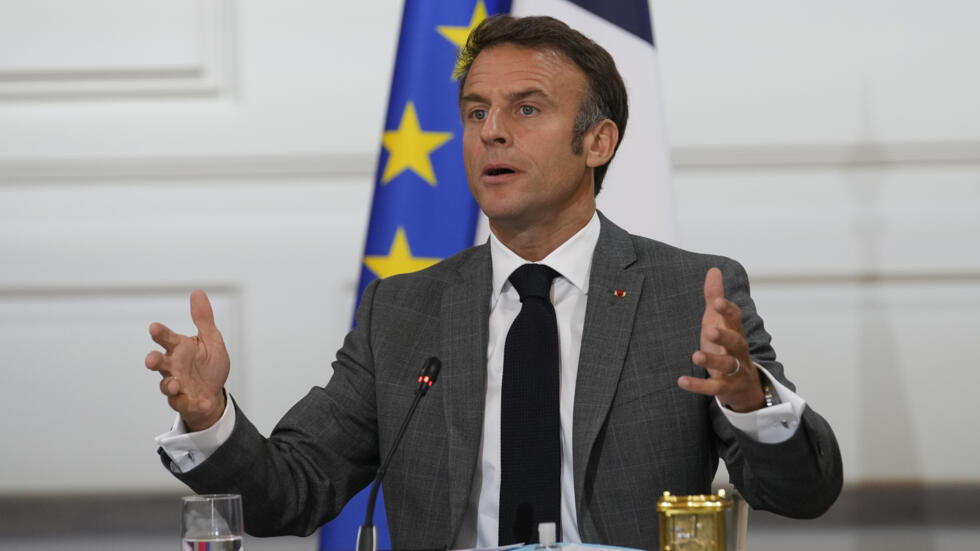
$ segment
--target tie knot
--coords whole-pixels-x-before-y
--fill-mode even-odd
[[[554,278],[559,275],[554,269],[542,264],[529,264],[522,265],[518,268],[510,275],[509,280],[519,294],[522,302],[528,297],[538,297],[542,298],[546,301],[550,299],[550,289]]]

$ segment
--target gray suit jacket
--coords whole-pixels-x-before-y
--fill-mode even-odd
[[[242,492],[247,530],[255,535],[308,534],[337,514],[349,498],[369,483],[391,443],[412,400],[419,368],[429,355],[442,358],[441,378],[422,403],[385,478],[385,498],[393,547],[401,549],[445,548],[459,531],[479,457],[485,388],[491,273],[489,246],[483,245],[464,251],[424,271],[373,282],[364,293],[357,315],[357,327],[349,333],[333,365],[334,373],[327,386],[314,388],[285,415],[269,438],[263,438],[240,410],[232,437],[202,465],[178,477],[198,492]],[[752,357],[790,388],[749,294],[747,277],[741,266],[727,258],[697,254],[631,235],[602,217],[600,238],[594,255],[575,395],[573,438],[574,481],[579,529],[584,541],[651,549],[658,548],[657,499],[665,489],[677,494],[707,493],[720,457],[726,462],[733,481],[753,507],[795,517],[813,517],[825,511],[839,495],[842,479],[841,457],[833,432],[824,419],[807,407],[794,438],[774,446],[754,442],[729,424],[713,399],[684,391],[675,384],[679,375],[706,375],[690,358],[699,345],[704,273],[713,265],[722,268],[727,297],[740,305]]]

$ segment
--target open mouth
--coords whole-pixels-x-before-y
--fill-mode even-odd
[[[490,176],[497,176],[505,174],[513,174],[515,171],[509,168],[499,167],[501,168],[490,168],[486,170],[486,174]]]

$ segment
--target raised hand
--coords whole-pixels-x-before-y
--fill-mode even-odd
[[[722,274],[718,268],[711,268],[706,275],[704,288],[705,310],[702,319],[699,350],[693,353],[691,361],[707,370],[709,377],[705,379],[695,377],[683,376],[678,379],[678,385],[685,390],[701,394],[716,396],[721,402],[737,412],[749,412],[763,407],[764,399],[758,372],[749,353],[741,322],[741,309],[735,304],[725,299]]]
[[[202,290],[196,290],[191,294],[190,301],[191,316],[199,335],[190,337],[173,332],[163,324],[153,322],[149,327],[149,332],[153,340],[164,348],[165,354],[158,351],[149,352],[145,360],[146,367],[161,374],[160,390],[168,399],[169,405],[180,414],[188,430],[193,432],[208,428],[219,420],[225,408],[224,385],[230,371],[230,362],[221,333],[215,325],[213,311],[207,296]]]

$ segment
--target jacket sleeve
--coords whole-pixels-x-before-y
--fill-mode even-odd
[[[237,419],[231,437],[205,462],[186,473],[175,473],[176,477],[198,493],[240,493],[243,497],[244,524],[248,533],[258,536],[289,535],[308,535],[338,514],[349,499],[371,481],[379,463],[377,419],[374,386],[374,373],[370,343],[372,303],[380,280],[376,280],[365,289],[357,315],[357,326],[348,334],[333,366],[333,374],[326,387],[315,387],[286,413],[268,438],[263,437],[235,403]],[[169,467],[169,456],[160,453],[164,465]]]
[[[834,502],[841,491],[843,476],[840,450],[832,429],[825,419],[807,405],[802,415],[800,424],[792,437],[780,443],[768,444],[758,442],[733,427],[724,416],[715,400],[711,400],[712,416],[720,456],[726,463],[732,482],[752,507],[795,518],[812,518],[823,514]],[[796,388],[785,376],[783,367],[776,359],[771,340],[750,296],[748,279],[743,266],[727,258],[722,267],[726,296],[742,308],[742,322],[751,357],[791,390]]]

